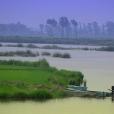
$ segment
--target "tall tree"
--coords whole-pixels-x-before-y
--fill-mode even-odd
[[[93,29],[94,38],[95,37],[100,37],[100,31],[101,33],[100,28],[100,27],[98,23],[95,21],[92,23]]]
[[[73,19],[72,21],[71,19],[71,23],[73,26],[73,36],[74,38],[78,38],[78,22],[77,21]]]
[[[87,26],[87,30],[88,30],[87,34],[89,35],[86,35],[90,38],[94,37],[93,36],[93,30],[92,23],[88,23]]]
[[[54,19],[47,19],[47,22],[46,22],[48,26],[46,26],[50,28],[50,32],[52,33],[49,33],[53,36],[57,34],[56,33],[57,21]]]
[[[70,24],[68,18],[66,17],[60,17],[59,22],[59,23],[62,28],[62,37],[65,37],[66,31],[68,28]]]
[[[39,25],[40,29],[40,34],[43,35],[44,35],[44,25],[42,24]]]
[[[109,20],[106,24],[107,34],[108,36],[113,37],[114,37],[114,22],[110,21]]]

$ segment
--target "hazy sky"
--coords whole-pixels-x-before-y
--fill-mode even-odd
[[[53,18],[57,19],[62,16],[66,16],[70,19],[72,19],[72,18],[82,22],[87,22],[96,20],[96,21],[100,22],[104,22],[110,20],[114,21],[114,0],[0,0],[0,23],[9,23],[16,22],[20,21],[20,22],[29,26],[30,27],[38,27],[39,23],[45,23],[46,19],[49,18]]]

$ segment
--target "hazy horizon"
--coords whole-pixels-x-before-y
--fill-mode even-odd
[[[70,19],[76,19],[77,21],[84,22],[99,21],[97,22],[102,23],[108,21],[114,21],[113,10],[114,12],[114,1],[112,0],[72,0],[32,0],[0,0],[0,15],[1,13],[0,19],[0,23],[15,23],[20,22],[30,27],[34,28],[38,28],[39,24],[41,23],[45,23],[47,18],[54,18],[58,20],[59,17],[64,16],[68,17]]]

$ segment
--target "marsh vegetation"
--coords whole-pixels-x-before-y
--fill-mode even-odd
[[[80,72],[64,70],[59,70],[55,68],[51,67],[45,59],[42,60],[34,62],[26,62],[10,60],[8,61],[0,61],[0,99],[37,99],[42,100],[52,98],[58,98],[67,96],[65,90],[68,84],[73,80],[79,85],[83,82],[83,74]]]

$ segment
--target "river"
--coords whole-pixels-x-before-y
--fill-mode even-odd
[[[111,102],[110,99],[103,100],[91,99],[75,98],[69,98],[67,99],[52,100],[45,102],[35,102],[31,101],[21,102],[13,102],[4,103],[0,103],[0,114],[114,114],[114,103]]]
[[[80,71],[85,75],[85,79],[87,80],[87,85],[89,90],[93,90],[108,91],[113,84],[114,86],[114,52],[93,51],[73,50],[59,50],[39,49],[31,49],[31,50],[36,52],[37,51],[41,53],[42,52],[46,51],[51,53],[58,52],[64,53],[66,52],[70,53],[72,58],[68,59],[57,58],[49,57],[43,57],[47,59],[51,66],[58,67],[56,68],[62,69],[66,69]],[[76,114],[74,113],[81,114],[114,114],[114,103],[111,102],[111,99],[100,100],[96,99],[89,99],[73,98],[69,98],[67,99],[52,100],[45,102],[32,102],[34,101],[18,102],[0,103],[0,114]],[[33,61],[38,60],[42,58],[42,56],[37,57],[0,57],[0,59],[7,59],[26,60]],[[27,48],[6,47],[5,47],[0,47],[0,51],[10,51],[23,50],[27,50]]]

